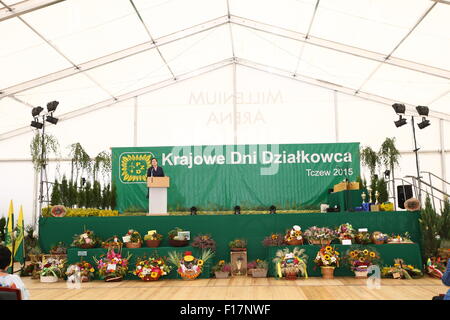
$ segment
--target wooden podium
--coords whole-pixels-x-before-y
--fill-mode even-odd
[[[149,211],[148,215],[167,215],[167,189],[170,184],[170,177],[147,177],[147,185],[149,189]]]

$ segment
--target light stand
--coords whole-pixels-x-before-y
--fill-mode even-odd
[[[418,199],[420,203],[422,203],[422,199],[421,194],[422,196],[421,187],[421,179],[420,175],[419,162],[418,151],[421,149],[417,147],[416,135],[415,132],[414,120],[414,116],[411,116],[411,121],[413,133],[414,141],[414,150],[416,161],[417,176],[418,186]]]

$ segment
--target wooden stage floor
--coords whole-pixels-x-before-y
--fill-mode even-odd
[[[22,278],[30,292],[31,299],[42,300],[95,300],[99,299],[110,300],[203,300],[213,299],[224,300],[239,300],[243,299],[254,300],[262,299],[269,300],[287,299],[293,300],[430,300],[434,296],[445,292],[449,289],[444,286],[440,280],[426,276],[421,279],[407,280],[381,279],[381,288],[375,289],[367,288],[365,280],[356,279],[349,277],[336,278],[332,280],[324,280],[320,278],[311,278],[292,281],[268,278],[235,277],[228,279],[197,279],[192,281],[174,280],[162,280],[154,282],[144,282],[136,280],[129,280],[112,283],[97,281],[82,284],[80,289],[69,289],[64,281],[56,283],[41,283],[28,277]]]

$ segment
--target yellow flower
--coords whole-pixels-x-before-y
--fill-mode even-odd
[[[401,265],[397,263],[395,264],[394,265],[394,266],[399,267]]]
[[[220,260],[219,263],[220,264],[225,264],[225,261],[224,260]]]
[[[364,262],[366,260],[362,257],[360,257],[359,260],[360,262]]]
[[[357,253],[355,251],[351,251],[350,254],[351,257],[353,258],[357,256]]]
[[[368,255],[369,253],[370,252],[366,249],[363,251],[364,255]]]
[[[90,271],[92,273],[95,271],[94,268],[91,268]]]
[[[197,263],[198,266],[202,266],[204,263],[204,261],[200,259],[199,259]]]
[[[374,258],[376,256],[375,252],[370,252],[370,257]]]
[[[337,251],[335,251],[335,254],[337,255],[341,254]]]
[[[158,273],[156,272],[151,272],[151,276],[152,278],[156,278],[158,275]]]
[[[325,249],[327,252],[331,252],[332,251],[332,247],[330,246],[326,246]]]
[[[325,253],[324,257],[326,260],[330,260],[331,259],[330,255],[326,254]]]

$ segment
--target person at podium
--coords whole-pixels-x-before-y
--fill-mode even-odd
[[[148,168],[147,173],[147,177],[162,177],[166,176],[164,174],[163,168],[158,166],[158,162],[156,158],[152,158],[151,163],[151,167]]]
[[[151,166],[148,168],[147,173],[147,177],[162,177],[166,176],[164,174],[163,168],[158,166],[158,162],[156,158],[152,158],[151,162]],[[147,187],[147,196],[145,197],[149,198],[149,190]]]

